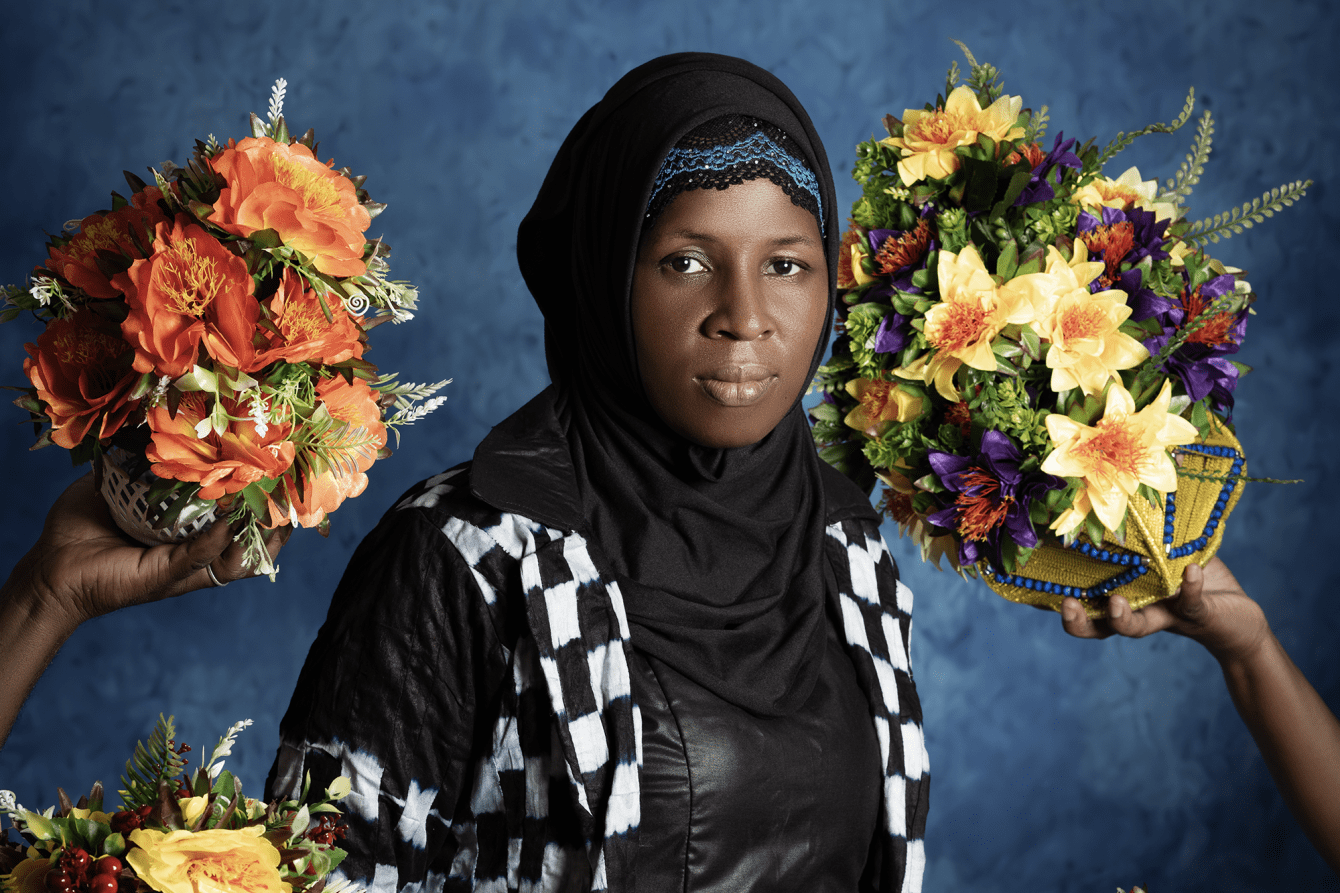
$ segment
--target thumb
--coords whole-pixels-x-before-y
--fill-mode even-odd
[[[1179,591],[1179,596],[1175,601],[1177,614],[1180,618],[1193,622],[1198,622],[1204,619],[1207,609],[1203,593],[1204,573],[1202,567],[1193,561],[1187,565],[1183,572],[1183,581]]]

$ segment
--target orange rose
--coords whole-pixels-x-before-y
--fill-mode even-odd
[[[81,220],[80,231],[63,247],[50,247],[46,267],[94,298],[108,299],[117,297],[119,293],[98,262],[98,252],[105,251],[132,259],[145,256],[130,235],[134,231],[140,245],[146,246],[151,242],[156,224],[168,220],[156,204],[161,195],[157,189],[151,187],[133,196],[134,204],[106,214],[93,214]]]
[[[127,399],[138,378],[131,367],[133,351],[121,337],[116,326],[88,309],[81,309],[69,318],[52,320],[35,344],[25,344],[30,357],[24,361],[24,371],[44,403],[53,425],[52,441],[67,449],[74,449],[97,423],[97,438],[108,438],[119,429],[138,402]]]
[[[184,215],[170,223],[158,223],[151,257],[135,261],[128,270],[112,278],[125,295],[130,312],[121,326],[127,340],[137,348],[133,367],[139,372],[151,372],[176,378],[190,371],[196,363],[201,343],[212,357],[226,365],[242,369],[252,366],[254,354],[252,339],[259,316],[259,305],[254,296],[254,284],[244,261]]]
[[[277,520],[285,517],[302,527],[316,527],[346,499],[360,495],[367,486],[366,472],[374,462],[380,449],[386,445],[387,434],[374,393],[365,381],[356,378],[351,384],[338,376],[318,382],[316,389],[318,400],[335,420],[347,423],[345,428],[339,429],[325,442],[333,463],[317,476],[305,475],[301,496],[291,475],[282,480],[282,497],[287,507],[272,505],[271,518]],[[280,488],[276,488],[275,495],[280,495]]]
[[[270,423],[264,436],[259,434],[247,407],[224,400],[224,408],[234,419],[222,436],[211,430],[202,438],[195,428],[209,413],[211,407],[204,392],[189,392],[182,399],[174,419],[163,404],[148,411],[146,419],[151,432],[151,442],[146,451],[154,474],[175,480],[200,482],[201,488],[197,495],[200,499],[213,500],[241,490],[249,484],[264,478],[276,479],[292,466],[295,453],[293,442],[286,440],[292,425]]]
[[[230,142],[227,148],[209,160],[213,169],[226,180],[209,222],[244,238],[262,229],[273,229],[284,243],[308,256],[320,272],[334,276],[357,276],[366,273],[364,232],[370,227],[371,215],[360,205],[353,182],[316,159],[311,150],[299,143],[283,144],[262,136]]]
[[[270,348],[259,351],[252,368],[258,369],[280,359],[292,362],[314,361],[324,364],[333,364],[362,356],[361,329],[345,308],[339,295],[332,293],[326,295],[325,301],[332,318],[328,320],[317,296],[292,269],[286,267],[277,292],[264,303],[280,335],[267,332]]]

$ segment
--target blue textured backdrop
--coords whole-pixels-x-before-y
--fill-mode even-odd
[[[374,197],[390,206],[372,229],[395,246],[393,269],[422,287],[421,315],[410,325],[378,329],[371,358],[415,381],[455,376],[446,408],[408,432],[401,453],[376,467],[369,492],[337,513],[329,540],[305,531],[285,548],[278,585],[254,581],[100,619],[75,634],[41,682],[0,757],[0,783],[33,807],[101,778],[114,788],[124,757],[160,711],[175,713],[187,739],[205,745],[235,718],[256,718],[232,761],[257,794],[272,757],[278,719],[348,553],[405,486],[469,456],[480,436],[545,383],[540,318],[514,269],[514,232],[567,128],[620,74],[655,54],[693,48],[742,55],[778,73],[808,106],[829,148],[844,205],[858,194],[847,176],[852,145],[876,131],[882,114],[920,105],[940,88],[957,37],[1003,70],[1008,91],[1051,108],[1052,130],[1100,139],[1178,114],[1188,85],[1217,116],[1216,148],[1192,209],[1207,216],[1297,176],[1316,180],[1311,196],[1282,216],[1221,246],[1218,254],[1247,269],[1262,298],[1241,359],[1257,367],[1238,390],[1238,431],[1258,474],[1307,480],[1301,487],[1250,486],[1228,529],[1223,553],[1265,609],[1282,641],[1331,705],[1340,707],[1335,566],[1315,549],[1333,526],[1321,509],[1340,500],[1330,449],[1337,435],[1337,304],[1321,265],[1335,261],[1336,215],[1328,200],[1337,183],[1337,8],[1325,2],[1294,2],[1060,3],[687,0],[679,3],[471,2],[365,4],[346,0],[120,3],[10,3],[0,35],[6,210],[0,217],[0,280],[17,283],[42,256],[43,233],[106,204],[123,171],[185,156],[197,136],[245,136],[245,112],[263,112],[271,82],[287,77],[290,125],[316,128],[322,154],[365,174]],[[925,568],[890,528],[885,533],[918,599],[913,648],[935,778],[928,838],[928,891],[1107,890],[1143,881],[1161,892],[1335,889],[1335,881],[1284,808],[1206,653],[1174,636],[1096,643],[1066,639],[1055,616],[1008,604],[983,588]],[[12,561],[31,544],[48,504],[74,474],[61,450],[27,454],[31,429],[14,426],[0,440],[11,489],[0,514]],[[1142,139],[1127,155],[1147,175],[1171,175],[1191,138],[1193,130]],[[20,383],[21,344],[38,332],[22,321],[0,330],[5,380]]]

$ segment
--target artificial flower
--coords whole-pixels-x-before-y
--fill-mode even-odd
[[[843,237],[838,259],[837,287],[841,289],[853,289],[872,281],[872,277],[864,271],[861,261],[867,255],[866,238],[860,228],[853,222]]]
[[[66,449],[73,449],[92,431],[99,440],[110,437],[121,427],[138,403],[128,398],[139,377],[132,368],[133,351],[121,337],[116,325],[85,307],[68,317],[53,319],[34,344],[24,345],[30,356],[24,362],[24,370],[52,423],[51,440]]]
[[[1235,277],[1230,274],[1221,274],[1193,290],[1184,288],[1178,300],[1168,302],[1168,308],[1158,317],[1165,327],[1163,334],[1146,340],[1145,345],[1151,354],[1159,354],[1182,329],[1195,326],[1182,344],[1167,357],[1162,369],[1176,376],[1193,403],[1208,397],[1215,408],[1231,413],[1234,402],[1233,394],[1240,374],[1238,369],[1226,356],[1237,352],[1245,334],[1248,312],[1245,307],[1236,311],[1225,310],[1205,316],[1207,309],[1213,301],[1235,290]]]
[[[1056,196],[1050,176],[1054,170],[1056,185],[1060,185],[1064,176],[1064,169],[1082,169],[1082,162],[1071,150],[1077,140],[1073,139],[1066,141],[1061,133],[1056,136],[1052,150],[1044,155],[1036,144],[1030,144],[1024,147],[1023,160],[1027,160],[1032,168],[1032,174],[1029,182],[1013,204],[1019,206],[1052,200]]]
[[[1157,220],[1175,220],[1179,211],[1175,204],[1157,201],[1158,180],[1142,180],[1137,167],[1131,167],[1115,179],[1100,176],[1075,191],[1071,197],[1071,201],[1084,207],[1094,208],[1109,207],[1125,210],[1140,208],[1154,212]]]
[[[1007,435],[994,429],[983,432],[977,457],[971,458],[935,450],[929,451],[928,460],[932,469],[950,495],[950,503],[927,518],[935,527],[956,533],[959,545],[958,559],[961,565],[970,565],[989,557],[997,567],[1001,566],[1001,533],[1005,533],[1021,548],[1034,548],[1040,542],[1029,517],[1029,506],[1046,491],[1063,487],[1065,483],[1053,475],[1037,472],[1024,473],[1019,469],[1024,456]]]
[[[364,232],[370,227],[371,214],[360,204],[353,181],[319,161],[303,143],[284,144],[265,137],[253,137],[234,142],[210,159],[210,166],[226,180],[208,222],[238,236],[248,237],[260,230],[273,230],[286,245],[303,252],[320,272],[333,276],[358,276],[366,273]]]
[[[879,506],[880,511],[895,521],[898,526],[900,536],[909,538],[918,545],[923,561],[933,564],[937,570],[941,570],[940,562],[942,558],[947,559],[952,570],[960,571],[957,544],[952,534],[934,534],[932,525],[925,516],[915,511],[911,494],[893,489],[887,489]],[[884,472],[879,477],[887,483]]]
[[[347,310],[341,297],[333,291],[319,297],[292,268],[286,268],[275,294],[263,302],[276,331],[267,333],[267,345],[259,350],[247,371],[254,371],[280,359],[294,363],[305,362],[335,364],[362,356],[361,328]]]
[[[946,400],[957,401],[959,397],[953,383],[954,375],[963,364],[984,371],[994,371],[998,365],[990,343],[1008,323],[1028,323],[1034,313],[1028,301],[1015,292],[1002,292],[986,269],[975,249],[970,244],[957,254],[942,249],[939,253],[937,272],[941,301],[933,305],[925,314],[924,336],[935,352],[920,359],[897,373],[904,377],[919,377],[927,384],[933,384]]]
[[[106,268],[109,261],[115,264],[119,255],[123,265],[128,265],[131,259],[144,257],[154,238],[155,226],[168,220],[155,203],[162,193],[151,187],[135,195],[136,202],[115,211],[90,215],[81,221],[79,231],[64,245],[50,247],[46,267],[93,298],[108,299],[119,297],[119,292]]]
[[[1061,514],[1051,525],[1058,535],[1066,535],[1080,526],[1091,510],[1108,530],[1117,531],[1125,517],[1130,497],[1135,496],[1141,483],[1165,494],[1177,490],[1177,473],[1168,448],[1195,442],[1199,433],[1191,422],[1169,412],[1172,385],[1166,380],[1156,399],[1137,413],[1132,395],[1116,380],[1108,388],[1104,416],[1093,426],[1084,425],[1062,414],[1049,414],[1045,424],[1054,448],[1041,465],[1042,472],[1080,480],[1080,488],[1071,507]]]
[[[129,313],[120,326],[126,338],[135,348],[134,370],[178,379],[197,364],[199,347],[203,345],[211,357],[233,368],[249,368],[254,354],[252,339],[259,316],[259,306],[254,296],[254,282],[244,261],[184,215],[158,224],[151,257],[134,261],[126,272],[113,276],[113,283],[124,293]]]
[[[872,438],[877,437],[893,422],[905,422],[918,417],[921,413],[924,403],[922,396],[898,383],[875,379],[856,379],[847,383],[846,391],[860,402],[845,418],[844,423]]]
[[[291,888],[281,880],[279,851],[263,836],[263,826],[250,826],[239,830],[213,829],[192,832],[183,830],[165,832],[149,829],[135,830],[130,837],[131,847],[125,858],[141,880],[159,893],[290,893]]]
[[[966,84],[953,90],[942,108],[931,111],[908,109],[903,113],[903,136],[886,138],[880,142],[901,149],[903,154],[898,163],[898,172],[904,185],[909,186],[924,179],[944,179],[957,171],[961,163],[955,152],[955,148],[976,144],[979,136],[984,135],[997,142],[1016,139],[1024,134],[1024,129],[1015,125],[1022,107],[1022,97],[1001,96],[986,109],[982,109],[975,93]]]
[[[285,476],[271,498],[271,522],[277,524],[286,522],[301,527],[316,527],[346,499],[361,495],[368,483],[366,473],[387,441],[386,426],[382,423],[375,395],[364,380],[355,379],[350,383],[337,376],[317,383],[316,392],[319,404],[330,417],[345,426],[324,440],[324,449],[328,452],[327,459],[316,464],[319,469],[315,474],[304,473],[301,487],[292,475]],[[281,497],[281,502],[274,502],[275,495]]]
[[[226,429],[220,434],[211,428],[201,431],[213,417],[213,408],[204,392],[195,391],[184,394],[174,416],[164,404],[148,410],[146,420],[151,432],[151,442],[146,451],[154,474],[175,480],[199,482],[198,499],[214,500],[239,491],[258,480],[278,478],[293,464],[295,444],[287,438],[292,425],[278,422],[266,425],[264,435],[249,409],[224,399],[221,407],[228,417]]]
[[[1087,250],[1078,240],[1074,243],[1072,259],[1068,262],[1054,246],[1048,248],[1045,272],[1017,277],[1001,287],[1002,292],[1017,290],[1021,298],[1031,303],[1037,316],[1033,323],[1039,337],[1050,343],[1045,363],[1052,371],[1050,388],[1058,393],[1077,387],[1086,395],[1099,394],[1107,382],[1118,375],[1119,370],[1133,368],[1148,358],[1149,353],[1139,341],[1118,329],[1131,313],[1124,291],[1112,290],[1091,294],[1088,283],[1103,273],[1104,263],[1087,261]]]
[[[873,261],[879,275],[893,277],[895,286],[907,291],[909,283],[898,283],[897,274],[915,266],[925,257],[932,242],[931,229],[927,219],[921,217],[913,229],[906,231],[883,229],[871,229],[869,238],[874,252]],[[909,289],[916,292],[920,289]]]
[[[11,872],[5,875],[0,875],[0,888],[10,893],[46,893],[45,880],[52,863],[44,856],[30,856],[14,865]]]

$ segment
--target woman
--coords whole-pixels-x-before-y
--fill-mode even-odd
[[[517,238],[521,270],[545,317],[547,355],[554,384],[485,438],[471,463],[430,479],[406,494],[356,552],[298,683],[269,787],[280,793],[350,774],[348,875],[376,889],[900,890],[919,887],[928,782],[918,700],[906,658],[912,596],[899,581],[866,496],[818,461],[799,402],[826,348],[834,298],[838,229],[832,182],[822,145],[798,100],[769,73],[731,57],[683,53],[654,60],[626,75],[580,120],[563,145]]]

